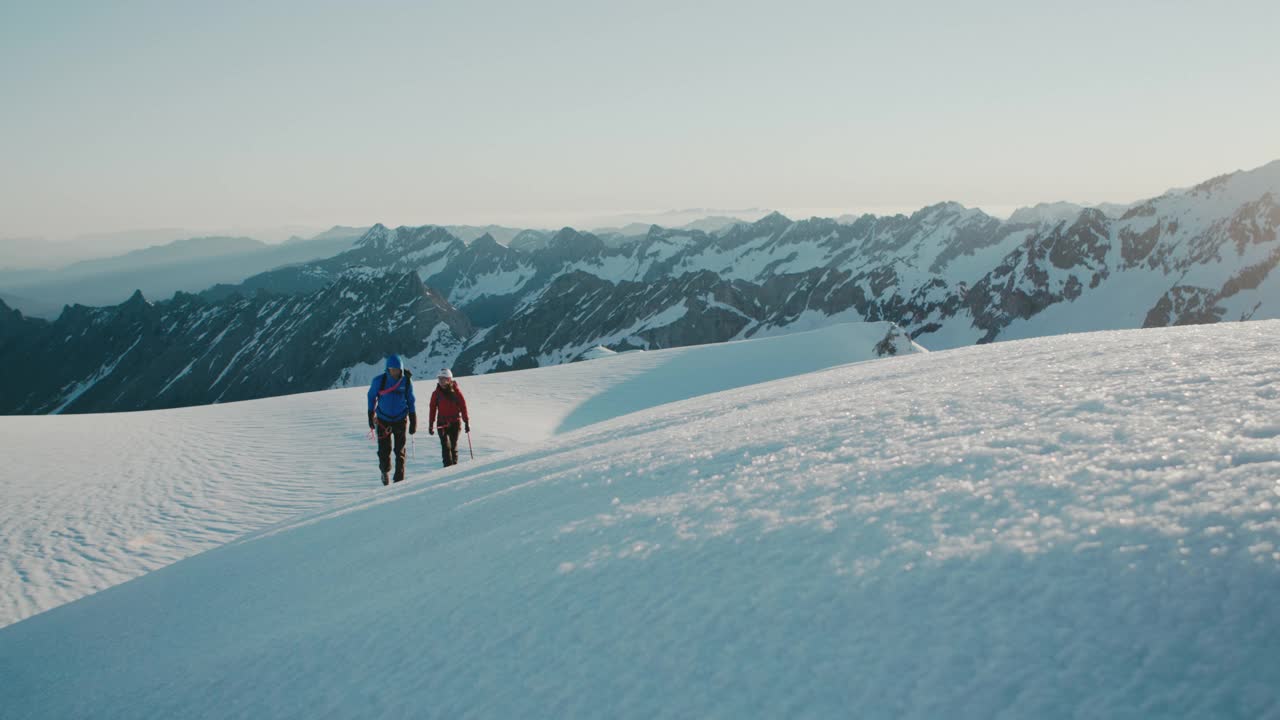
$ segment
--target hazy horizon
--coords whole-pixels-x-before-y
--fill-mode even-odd
[[[1253,1],[1212,8],[1191,3],[1080,3],[1069,12],[998,1],[963,7],[934,1],[909,8],[815,0],[779,7],[759,2],[597,3],[563,0],[546,4],[497,3],[479,7],[439,4],[181,3],[0,5],[0,90],[12,111],[0,115],[0,237],[57,239],[168,228],[185,232],[323,230],[335,225],[499,224],[517,227],[600,226],[603,218],[671,208],[768,208],[793,216],[907,212],[947,200],[1000,216],[1041,202],[1128,203],[1280,158],[1272,29],[1280,19],[1280,5]]]
[[[120,241],[129,240],[128,247],[144,247],[200,237],[247,237],[273,245],[294,238],[308,238],[338,227],[365,228],[378,223],[388,227],[455,226],[499,226],[508,228],[554,231],[567,226],[586,231],[621,228],[631,224],[656,224],[668,227],[681,227],[697,220],[714,217],[730,217],[751,222],[775,211],[794,220],[814,218],[831,218],[869,214],[881,216],[909,215],[931,205],[959,201],[943,198],[915,206],[751,208],[676,208],[645,210],[620,210],[591,212],[550,210],[505,217],[504,221],[484,220],[478,217],[454,222],[435,220],[395,222],[380,219],[340,222],[325,226],[290,224],[254,227],[246,226],[215,227],[125,228],[93,231],[60,237],[36,236],[0,236],[0,242],[48,242],[56,244]],[[1217,176],[1254,170],[1270,163],[1266,163],[1215,173],[1181,185],[1126,200],[1110,200],[1089,203],[1070,199],[1045,199],[1021,205],[962,205],[980,210],[995,218],[1006,220],[1019,209],[1059,203],[1068,203],[1084,206],[1129,205],[1188,187]]]

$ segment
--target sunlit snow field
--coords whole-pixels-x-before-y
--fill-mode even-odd
[[[366,388],[185,409],[103,415],[0,417],[0,498],[0,627],[270,525],[325,506],[385,492],[378,477],[374,442],[366,436]],[[886,323],[852,324],[780,339],[624,354],[593,362],[460,380],[473,412],[475,456],[480,460],[534,446],[563,431],[666,402],[874,357],[873,349],[890,328]],[[441,466],[438,440],[423,432],[416,438],[408,467],[411,482],[430,481]],[[429,394],[438,368],[412,366],[425,429]],[[917,349],[898,341],[903,353]]]
[[[745,354],[753,346],[812,367],[789,366],[762,385],[689,383],[692,367],[640,355],[470,380],[476,409],[509,406],[514,416],[485,426],[493,454],[445,472],[417,473],[403,487],[349,489],[327,477],[291,478],[289,488],[319,484],[314,500],[277,501],[304,515],[0,630],[0,706],[12,717],[1280,717],[1280,321],[1060,336],[844,365],[820,361],[834,330],[721,346],[720,377],[777,366]],[[334,416],[360,401],[358,393],[339,391],[187,411],[191,422],[153,425],[211,426],[215,417],[242,430],[254,405],[272,420],[264,438],[246,431],[243,466],[228,460],[208,477],[322,467],[348,484],[365,479],[359,427]],[[165,467],[165,447],[123,429],[143,415],[4,420],[4,442],[33,448],[45,434],[82,422],[106,436],[89,456],[119,464],[113,453],[136,455],[138,483],[164,489],[145,466]],[[655,364],[593,387],[568,404],[552,372],[623,362],[630,357]],[[31,481],[72,483],[88,468],[20,454],[5,470],[5,491]],[[71,501],[40,501],[33,492],[20,512],[5,508],[6,561],[12,564],[14,515],[44,512],[60,528]],[[220,495],[252,506],[254,481]],[[691,398],[700,384],[723,393]],[[293,455],[270,458],[277,443]]]

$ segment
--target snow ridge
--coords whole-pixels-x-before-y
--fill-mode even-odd
[[[437,481],[382,490],[173,565],[128,584],[0,630],[0,703],[11,716],[403,716],[427,708],[438,716],[837,717],[856,709],[866,717],[1271,717],[1280,712],[1274,649],[1280,640],[1280,523],[1275,518],[1280,399],[1273,359],[1280,350],[1280,322],[1270,321],[1035,339],[832,367],[580,425],[548,442],[439,473]],[[520,384],[539,403],[537,379],[636,362],[656,378],[682,377],[647,352],[465,381]]]
[[[347,368],[339,390],[195,408],[106,415],[0,418],[0,449],[8,464],[0,480],[0,547],[7,548],[0,566],[0,626],[106,588],[263,527],[342,499],[358,498],[377,488],[373,446],[366,436],[364,409],[369,382],[384,369],[381,361]],[[877,356],[876,345],[889,332],[885,323],[834,327],[785,339],[703,346],[628,355],[513,375],[462,379],[481,437],[477,455],[517,451],[572,428],[672,401]],[[459,347],[444,322],[435,325],[424,353],[403,358],[414,374],[419,410],[424,416],[436,369],[450,364],[439,348]],[[414,476],[436,469],[437,453],[424,433],[425,449],[410,466]]]

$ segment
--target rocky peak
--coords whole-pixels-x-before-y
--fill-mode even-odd
[[[524,253],[532,253],[546,248],[551,237],[550,233],[540,230],[522,230],[511,239],[508,244],[508,248]]]
[[[757,231],[762,230],[775,233],[784,230],[791,225],[793,221],[778,211],[773,211],[751,224],[751,228]]]
[[[939,222],[945,219],[965,214],[971,212],[969,208],[956,201],[945,201],[922,208],[911,215],[910,220],[915,221]]]
[[[143,295],[140,289],[136,289],[127,300],[119,306],[122,308],[135,308],[150,305]]]
[[[1198,184],[1185,194],[1218,201],[1228,204],[1255,200],[1268,192],[1280,195],[1280,159],[1254,169],[1221,175]]]
[[[501,244],[495,239],[491,233],[486,232],[474,240],[469,246],[472,250],[489,251],[502,248]]]
[[[1036,225],[1047,224],[1056,224],[1060,222],[1071,222],[1075,220],[1084,208],[1077,204],[1066,202],[1057,202],[1053,203],[1040,203],[1034,206],[1019,208],[1012,213],[1007,221],[1011,223]]]
[[[605,244],[599,237],[591,233],[580,232],[570,227],[564,227],[551,238],[547,249],[561,259],[579,259],[597,254],[605,249]]]
[[[7,341],[15,338],[23,332],[39,327],[48,325],[48,321],[37,318],[27,318],[18,310],[7,305],[4,301],[0,299],[0,348]]]
[[[358,239],[354,245],[355,247],[378,248],[385,247],[389,238],[391,232],[386,226],[381,223],[376,223]]]

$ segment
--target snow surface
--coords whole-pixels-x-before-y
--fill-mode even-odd
[[[604,346],[595,346],[584,352],[581,358],[583,360],[588,360],[601,359],[617,355],[618,353]]]
[[[376,486],[376,458],[364,424],[368,383],[384,368],[380,363],[353,367],[346,373],[351,389],[178,410],[64,417],[0,417],[0,450],[7,461],[0,471],[0,547],[0,627],[155,569],[266,526],[345,498],[361,497]],[[478,457],[525,449],[567,429],[663,403],[874,357],[872,349],[888,330],[884,322],[833,327],[782,341],[719,344],[613,356],[591,363],[461,379],[474,416]],[[447,364],[433,350],[441,345],[433,339],[425,353],[402,360],[416,374],[415,388],[424,416],[435,372]],[[411,475],[438,469],[438,444],[424,433],[424,447],[410,465]]]
[[[574,425],[552,371],[584,373],[658,355],[645,353],[465,381],[510,399],[516,411],[561,416],[540,426],[579,428],[389,489],[353,493],[347,503],[284,524],[0,630],[0,703],[7,717],[1247,717],[1280,718],[1280,518],[1280,370],[1280,321],[1039,338],[841,366]],[[192,424],[238,408],[281,408],[272,441],[325,454],[359,434],[316,410],[357,400],[349,390],[188,411]],[[126,453],[145,466],[170,454],[141,442],[124,454],[104,443],[83,453],[109,463]],[[55,425],[13,441],[27,419],[5,426],[5,443],[17,449],[48,442]],[[801,357],[819,346],[792,335],[729,345],[730,353],[787,341]],[[130,416],[38,419],[100,428],[160,412]],[[311,484],[360,477],[355,467],[324,465]],[[79,468],[57,467],[59,482],[80,482]],[[721,372],[760,365],[726,358]],[[647,375],[674,379],[663,364]]]
[[[512,270],[497,271],[481,275],[466,277],[454,288],[450,295],[450,302],[461,305],[489,296],[505,296],[519,291],[534,275],[534,269],[522,266]]]

